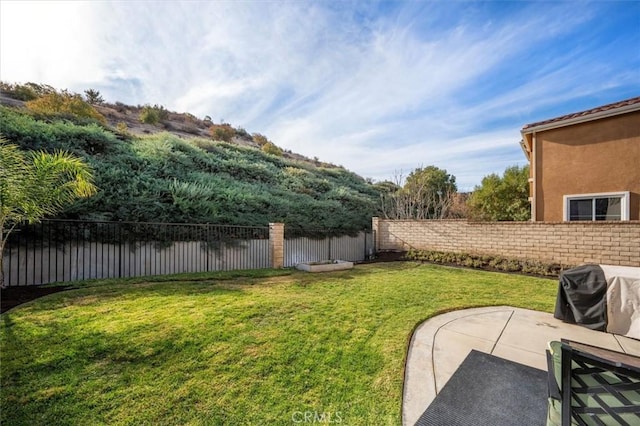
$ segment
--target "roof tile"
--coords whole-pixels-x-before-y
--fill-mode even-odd
[[[591,109],[579,112],[573,113],[550,119],[533,123],[527,124],[523,127],[523,130],[530,128],[553,123],[590,115],[627,106],[636,104],[640,104],[640,96],[601,106]]]

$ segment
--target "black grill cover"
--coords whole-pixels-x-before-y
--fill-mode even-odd
[[[605,331],[607,322],[606,299],[607,285],[603,270],[597,265],[584,265],[562,272],[559,279],[559,288],[556,303],[554,317],[569,323],[574,323],[594,330]]]

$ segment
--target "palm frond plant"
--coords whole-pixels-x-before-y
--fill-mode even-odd
[[[0,135],[0,286],[4,286],[4,269],[3,258],[5,246],[11,233],[20,222],[36,223],[46,216],[54,215],[78,198],[88,197],[96,193],[97,189],[93,182],[93,176],[90,167],[80,159],[64,151],[57,151],[52,154],[40,151],[36,152],[25,152],[20,150],[18,146],[10,143]]]

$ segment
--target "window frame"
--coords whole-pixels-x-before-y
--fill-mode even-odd
[[[629,221],[630,213],[630,191],[622,191],[618,192],[607,192],[597,193],[581,194],[563,195],[563,220],[569,222],[580,222],[577,220],[569,220],[570,210],[570,202],[576,200],[594,200],[598,198],[612,198],[616,197],[621,199],[621,204],[620,208],[621,217],[619,221]],[[592,217],[591,221],[595,221],[595,209],[592,212]]]

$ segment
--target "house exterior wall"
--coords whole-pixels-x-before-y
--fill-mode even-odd
[[[563,196],[570,195],[630,191],[629,220],[640,220],[640,110],[618,116],[537,132],[535,138],[533,159],[536,170],[531,173],[535,178],[534,191],[536,221],[554,222],[563,220]]]
[[[590,263],[640,267],[640,221],[632,221],[556,222],[552,223],[534,222],[471,222],[464,220],[388,220],[373,218],[372,224],[376,237],[376,246],[379,251],[397,250],[406,251],[413,249],[475,254],[497,255],[505,257],[534,260],[571,266]]]

